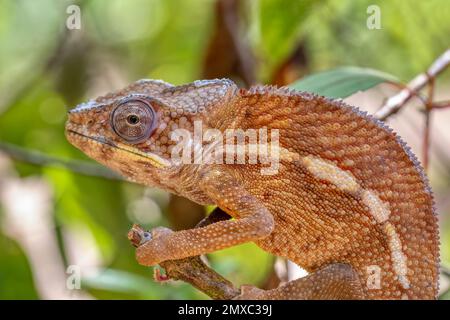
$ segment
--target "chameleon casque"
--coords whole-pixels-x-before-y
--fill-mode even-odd
[[[241,294],[243,298],[280,299],[435,299],[438,293],[439,243],[438,227],[431,190],[421,166],[405,143],[383,123],[343,102],[285,88],[262,86],[240,89],[229,79],[195,81],[188,85],[175,86],[159,80],[140,80],[120,90],[79,105],[70,111],[65,133],[70,142],[92,158],[118,172],[130,180],[144,185],[158,187],[203,205],[216,205],[235,219],[217,222],[200,228],[173,232],[162,227],[151,231],[152,239],[137,249],[137,262],[147,265],[203,254],[251,241],[272,254],[290,259],[310,273],[307,277],[289,282],[275,289],[266,291],[252,287]],[[204,129],[213,128],[223,132],[229,129],[256,129],[279,130],[279,168],[274,175],[261,175],[261,168],[268,164],[176,163],[171,156],[175,144],[171,132],[179,128],[193,134],[196,120]],[[194,150],[199,141],[189,140]],[[204,146],[212,142],[200,141]]]

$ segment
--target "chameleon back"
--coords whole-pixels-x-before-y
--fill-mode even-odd
[[[212,117],[214,126],[224,128],[234,126],[242,129],[266,127],[270,130],[278,129],[281,153],[279,173],[272,176],[261,176],[259,166],[234,165],[232,170],[244,183],[247,189],[264,203],[275,216],[275,230],[269,237],[257,242],[263,249],[292,260],[309,271],[314,271],[328,264],[341,262],[351,264],[356,269],[368,297],[376,299],[431,299],[437,296],[438,288],[439,242],[437,219],[434,211],[432,194],[420,164],[401,138],[381,122],[341,102],[289,90],[264,87],[255,87],[248,91],[241,90],[239,99],[235,99],[234,105],[218,110]]]

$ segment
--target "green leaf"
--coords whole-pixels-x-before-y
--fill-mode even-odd
[[[400,82],[397,78],[391,75],[374,69],[354,67],[343,67],[323,72],[322,72],[308,76],[291,84],[290,87],[297,90],[310,92],[325,96],[332,98],[344,98],[353,94],[359,91],[363,91],[373,87],[383,82]]]

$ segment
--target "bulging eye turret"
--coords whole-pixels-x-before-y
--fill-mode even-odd
[[[149,138],[155,129],[156,121],[156,113],[151,104],[143,98],[128,98],[118,103],[111,115],[111,126],[116,134],[127,142],[134,144],[140,143]]]

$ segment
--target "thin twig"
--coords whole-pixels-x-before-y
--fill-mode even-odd
[[[441,101],[437,102],[433,102],[431,107],[433,108],[431,109],[439,109],[450,108],[450,101]]]
[[[432,108],[430,109],[436,110],[450,108],[450,101],[439,101],[435,102],[432,102],[430,107]],[[420,112],[425,112],[426,108],[424,108],[421,104],[420,106],[416,106],[417,110],[418,108]]]
[[[0,152],[4,153],[15,160],[39,166],[45,166],[59,168],[63,168],[80,174],[114,180],[125,180],[119,176],[119,175],[104,167],[96,164],[80,160],[69,160],[47,155],[39,151],[26,149],[15,145],[3,142],[0,142]]]
[[[428,94],[425,106],[425,124],[424,128],[423,147],[423,164],[425,171],[428,171],[429,160],[430,140],[430,125],[431,119],[432,103],[434,96],[435,78],[430,78],[430,82],[428,88]]]
[[[425,115],[424,132],[422,145],[423,149],[423,167],[426,173],[427,172],[428,172],[429,161],[430,131],[431,113],[431,109],[427,108],[425,111]]]
[[[408,84],[405,88],[395,95],[389,98],[383,105],[375,114],[375,117],[381,120],[386,120],[388,117],[397,112],[410,100],[413,95],[424,87],[429,83],[432,78],[434,78],[444,70],[450,63],[450,49],[447,49],[442,55],[438,57],[428,69],[427,71],[417,76],[411,81]]]
[[[427,99],[428,98],[421,93],[422,92],[416,91],[411,91],[411,96],[417,98],[421,103],[422,104],[426,104]],[[400,90],[409,90],[408,87],[408,85],[400,82],[388,81],[386,83]]]

